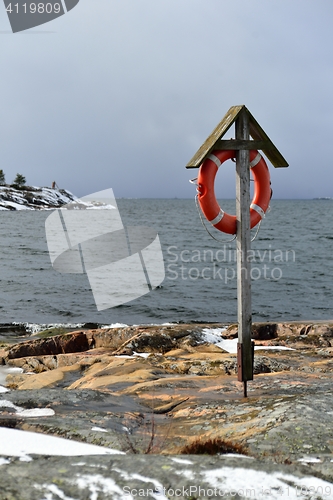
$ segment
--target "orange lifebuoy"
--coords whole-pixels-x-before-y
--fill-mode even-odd
[[[222,163],[229,159],[234,159],[236,156],[236,151],[232,150],[214,150],[205,160],[200,168],[198,178],[198,200],[202,211],[207,219],[216,229],[229,234],[236,234],[237,230],[237,220],[235,215],[231,215],[223,211],[216,200],[214,188],[214,183],[217,172]],[[270,174],[266,162],[258,151],[250,150],[250,167],[253,173],[254,181],[254,196],[250,208],[250,225],[251,229],[257,225],[264,216],[269,206],[272,192],[270,185]]]

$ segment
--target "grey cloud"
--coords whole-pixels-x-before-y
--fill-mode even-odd
[[[314,5],[312,1],[255,0],[248,2],[237,0],[157,0],[111,2],[107,0],[82,0],[72,11],[44,26],[45,31],[56,31],[44,36],[0,35],[3,46],[0,57],[3,76],[0,83],[2,117],[1,129],[2,147],[2,166],[9,182],[21,171],[32,185],[50,185],[52,180],[79,196],[112,185],[117,197],[190,197],[195,194],[187,179],[195,176],[195,172],[185,170],[184,166],[232,104],[246,105],[290,163],[289,170],[271,172],[275,198],[331,196],[330,145],[333,83],[331,23],[333,8],[329,2],[320,0]],[[219,174],[224,180],[220,196],[234,198],[234,172],[225,171]],[[0,14],[0,31],[9,30],[5,9]]]

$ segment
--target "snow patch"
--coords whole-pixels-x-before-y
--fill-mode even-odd
[[[299,500],[301,491],[304,498],[324,498],[327,500],[333,500],[333,492],[331,483],[315,477],[296,477],[291,474],[287,474],[276,472],[268,472],[242,468],[222,467],[223,468],[202,472],[201,474],[205,481],[209,483],[211,487],[219,489],[220,496],[227,495],[234,497],[239,496],[242,498],[264,498],[268,500],[281,500],[281,498],[288,498],[288,500]],[[323,492],[328,492],[324,496],[316,495],[316,492]]]
[[[210,343],[215,344],[219,342],[223,339],[222,332],[226,331],[227,327],[222,327],[224,328],[204,328],[202,331],[202,339],[206,342]]]
[[[227,328],[204,328],[202,331],[202,339],[206,342],[213,344],[225,351],[232,354],[237,354],[237,347],[238,339],[225,339],[222,334]],[[257,345],[253,348],[256,350],[296,350],[289,347],[283,346],[279,346]]]
[[[115,357],[127,359],[135,359],[137,357],[141,357],[145,359],[149,357],[152,354],[150,353],[140,353],[133,351],[133,355],[116,355]]]
[[[187,464],[191,465],[194,463],[190,460],[185,459],[181,459],[174,457],[172,457],[172,461],[177,462],[175,463]]]
[[[77,500],[72,497],[70,497],[66,496],[64,492],[54,484],[49,484],[43,483],[45,484],[41,485],[34,484],[34,487],[39,490],[47,490],[51,493],[50,494],[46,494],[46,496],[44,496],[43,500],[53,500],[55,494],[57,499],[58,498],[62,500]]]
[[[51,416],[55,415],[55,411],[53,409],[49,408],[34,408],[32,409],[23,409],[17,412],[15,416],[26,417],[36,417]]]
[[[158,480],[146,477],[136,473],[131,474],[126,471],[121,470],[115,467],[114,470],[120,474],[125,480],[133,480],[133,479],[141,481],[145,483],[153,483],[156,493],[156,494],[150,491],[149,493],[151,497],[157,500],[169,500],[163,493],[165,491],[163,485]],[[128,500],[133,497],[127,493],[127,495],[122,497]],[[124,496],[124,490],[123,493]]]
[[[15,373],[22,373],[23,369],[18,367],[0,366],[0,393],[8,392],[9,390],[4,387],[1,387],[6,385],[6,378],[8,374]]]
[[[316,457],[307,456],[309,457],[304,457],[297,460],[298,462],[305,463],[322,463],[322,460]]]
[[[4,400],[0,400],[0,408],[11,408],[16,411],[18,411],[22,409],[23,408],[18,407],[13,403],[10,401]]]
[[[115,481],[111,478],[106,478],[101,475],[97,474],[93,475],[87,474],[76,477],[78,478],[73,481],[80,489],[85,490],[89,490],[91,494],[90,499],[94,500],[99,498],[99,493],[102,493],[106,495],[110,495],[110,498],[117,500],[123,500],[125,495],[124,490],[117,485]],[[126,498],[131,499],[133,498],[132,495],[127,495]]]
[[[23,417],[31,418],[36,417],[53,416],[55,413],[53,409],[49,408],[39,408],[25,409],[16,405],[10,401],[6,400],[0,400],[0,408],[11,409],[15,411],[16,412],[16,416]]]
[[[0,455],[9,456],[25,457],[30,454],[60,456],[104,455],[120,454],[124,455],[124,453],[113,449],[74,441],[48,435],[15,429],[0,427]]]
[[[140,353],[133,351],[133,356],[138,357],[147,358],[152,354],[148,352],[148,353],[143,352],[141,353]]]

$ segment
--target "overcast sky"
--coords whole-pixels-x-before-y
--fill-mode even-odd
[[[290,164],[288,169],[275,169],[270,165],[275,198],[307,198],[333,196],[331,144],[333,132],[333,2],[325,0],[81,0],[75,8],[60,18],[26,32],[12,34],[4,6],[0,4],[1,112],[1,166],[9,183],[18,172],[24,174],[29,185],[51,185],[52,181],[80,196],[111,187],[117,197],[193,197],[195,189],[188,181],[198,171],[185,169],[186,164],[232,105],[245,104]],[[218,175],[218,196],[235,198],[234,164],[228,161]]]

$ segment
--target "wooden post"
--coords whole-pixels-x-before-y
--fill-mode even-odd
[[[250,218],[250,179],[249,156],[249,150],[238,150],[236,158],[236,204],[237,226],[237,288],[238,310],[238,347],[237,351],[238,365],[238,380],[244,382],[244,397],[247,397],[247,380],[253,380],[253,357],[251,335],[252,316],[251,309],[251,265],[248,259],[249,251],[251,247]],[[249,141],[249,118],[246,110],[242,110],[236,121],[236,139]]]
[[[238,310],[238,344],[237,348],[238,380],[244,383],[244,396],[247,397],[247,381],[253,379],[254,344],[251,340],[252,317],[251,310],[251,266],[247,259],[251,245],[250,220],[250,177],[249,150],[262,150],[275,168],[288,167],[288,163],[269,138],[266,133],[248,110],[244,104],[231,107],[220,122],[188,163],[186,168],[199,168],[208,156],[215,150],[236,150],[236,189],[237,229],[237,288]],[[222,139],[234,122],[236,127],[236,139],[226,140]]]

